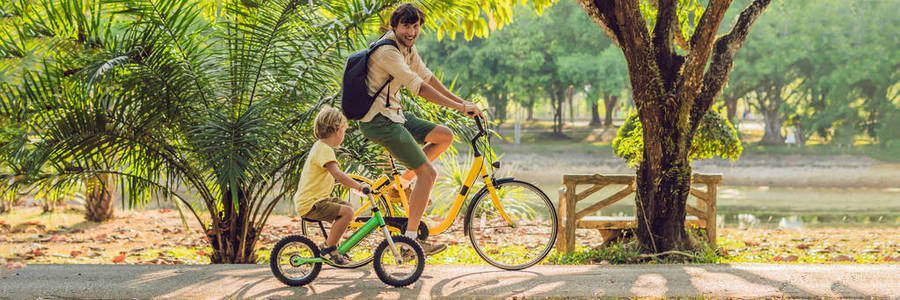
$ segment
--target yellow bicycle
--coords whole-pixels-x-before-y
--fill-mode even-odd
[[[553,204],[544,192],[533,184],[510,177],[506,178],[495,178],[485,165],[485,158],[479,148],[479,139],[485,139],[482,145],[485,155],[491,155],[490,135],[484,128],[481,117],[475,117],[479,132],[470,141],[474,161],[453,203],[444,219],[437,226],[429,228],[423,220],[419,225],[420,238],[424,239],[431,235],[441,234],[450,228],[463,208],[471,188],[478,178],[482,179],[484,187],[474,194],[465,211],[464,232],[468,237],[474,249],[483,260],[496,267],[507,270],[520,270],[535,265],[545,258],[552,248],[556,239],[558,224],[557,213]],[[350,175],[356,180],[369,184],[374,190],[378,191],[379,199],[375,202],[366,201],[362,195],[351,194],[351,201],[356,209],[356,220],[350,226],[355,227],[360,226],[370,218],[363,215],[373,202],[384,212],[386,223],[396,231],[406,228],[406,213],[408,209],[408,201],[400,183],[400,176],[391,159],[391,172],[372,180],[361,176]],[[384,198],[393,188],[400,197],[399,206]],[[365,264],[370,258],[362,258],[357,260],[354,266]],[[494,169],[500,168],[500,161],[493,161],[490,165]]]

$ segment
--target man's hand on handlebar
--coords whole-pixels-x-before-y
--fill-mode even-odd
[[[367,183],[359,182],[359,184],[357,188],[355,188],[364,194],[368,194],[371,193],[371,188]]]
[[[460,112],[466,115],[473,116],[482,116],[482,112],[480,108],[475,104],[467,101],[463,101],[462,103],[462,107],[460,110]]]

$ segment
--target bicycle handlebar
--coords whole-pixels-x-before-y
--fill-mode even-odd
[[[485,134],[486,132],[482,123],[482,118],[481,116],[477,116],[473,118],[475,119],[480,133]]]

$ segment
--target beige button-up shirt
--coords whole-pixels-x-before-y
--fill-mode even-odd
[[[393,75],[393,80],[378,96],[373,103],[368,112],[360,121],[369,122],[376,116],[380,114],[397,123],[405,123],[406,120],[402,112],[402,105],[399,93],[400,87],[405,87],[415,95],[418,95],[421,85],[431,80],[434,75],[425,65],[419,56],[415,47],[407,47],[397,40],[394,31],[387,32],[382,39],[393,39],[398,47],[383,46],[371,53],[368,62],[367,84],[370,97]],[[390,105],[386,106],[388,100]],[[389,90],[391,95],[387,95]]]

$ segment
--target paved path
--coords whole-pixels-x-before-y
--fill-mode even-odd
[[[45,265],[32,264],[22,269],[1,271],[0,276],[0,298],[213,298],[310,298],[333,299],[340,298],[363,299],[494,298],[559,296],[564,297],[621,297],[644,296],[689,297],[693,296],[750,298],[759,297],[831,297],[850,298],[879,297],[900,298],[900,265],[809,265],[787,264],[575,266],[540,266],[517,272],[502,271],[488,266],[466,266],[428,265],[420,280],[407,288],[390,288],[378,280],[371,266],[353,270],[342,270],[326,267],[313,284],[303,287],[288,287],[275,280],[267,266],[258,265]]]

